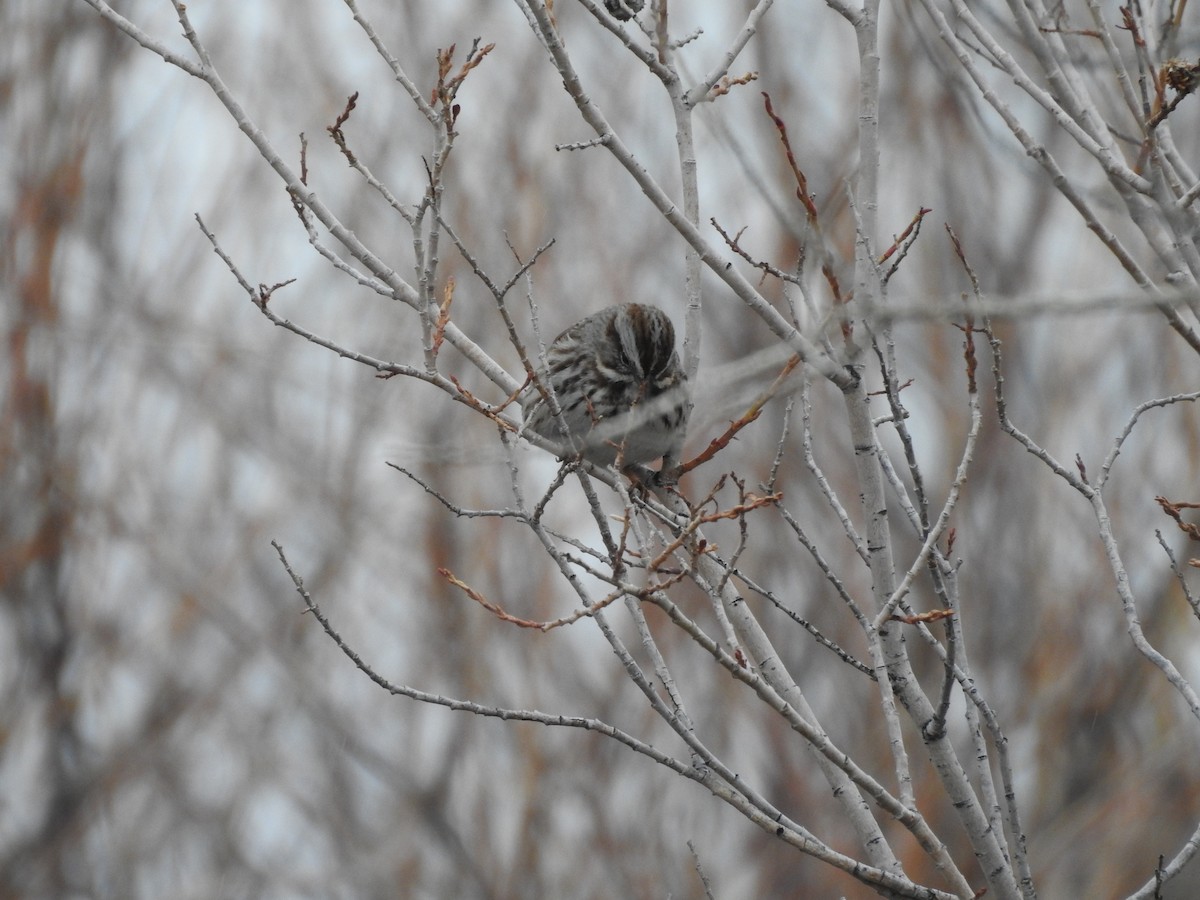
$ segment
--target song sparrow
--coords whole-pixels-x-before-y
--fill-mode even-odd
[[[598,465],[611,465],[619,456],[624,464],[647,463],[665,455],[684,431],[688,399],[686,379],[677,356],[673,324],[662,310],[652,305],[631,304],[608,307],[583,319],[559,335],[547,349],[546,369],[537,378],[545,391],[553,391],[562,416],[558,416],[536,383],[529,386],[521,399],[526,428],[564,445],[564,453],[577,452]]]

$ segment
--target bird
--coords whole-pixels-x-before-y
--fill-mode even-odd
[[[670,318],[656,305],[631,303],[611,306],[587,316],[558,335],[547,349],[545,363],[520,398],[525,428],[561,445],[560,457],[579,456],[601,467],[620,461],[622,466],[649,463],[667,454],[683,440],[690,403],[687,380],[675,348],[675,332]]]

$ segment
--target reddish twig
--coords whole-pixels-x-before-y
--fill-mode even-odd
[[[969,393],[974,396],[977,392],[977,359],[973,336],[980,330],[975,327],[974,317],[968,313],[965,326],[957,326],[965,334],[964,355],[967,373]],[[944,227],[952,243],[955,253],[971,282],[974,295],[978,299],[980,295],[980,284],[976,274],[966,257],[961,241],[949,223],[944,223]],[[987,333],[987,323],[985,318],[984,333]]]
[[[954,609],[938,609],[912,615],[892,615],[889,621],[896,621],[910,625],[940,621],[955,615]]]
[[[701,514],[701,510],[710,503],[716,504],[715,496],[725,484],[729,476],[723,474],[704,500],[692,508],[688,522],[676,537],[659,554],[648,566],[653,571],[659,569],[665,561],[686,543],[700,526],[725,519],[739,518],[749,512],[767,505],[777,504],[782,498],[781,491],[763,495],[750,492],[744,493],[742,501],[732,507],[722,510],[718,505],[714,512]],[[717,546],[701,539],[693,550],[695,556],[718,551]]]
[[[303,226],[307,232],[310,228],[307,208],[296,191],[289,188],[288,193],[294,210],[300,219]],[[302,131],[299,136],[300,144],[300,180],[302,184],[307,185],[308,174],[307,155],[307,137]]]
[[[348,146],[342,127],[349,119],[356,105],[360,93],[356,91],[349,96],[342,112],[338,115],[333,124],[327,127],[327,131],[350,165],[354,166],[357,162],[356,158]]]
[[[796,196],[804,206],[808,217],[809,223],[814,226],[818,225],[819,219],[817,209],[808,189],[807,179],[798,164],[790,142],[785,121],[774,111],[770,95],[766,92],[761,92],[764,99],[766,113],[771,119],[779,133],[787,160],[797,184]]]
[[[501,417],[500,413],[512,403],[520,392],[521,388],[509,395],[499,405],[493,406],[482,401],[460,383],[455,376],[449,376],[449,380],[457,391],[461,402],[495,422],[504,430],[515,433],[519,429],[514,424]],[[391,377],[394,373],[383,373],[376,377],[385,378]]]
[[[845,305],[852,297],[843,294],[837,277],[828,261],[828,257],[824,252],[824,241],[820,226],[819,217],[815,203],[809,192],[807,179],[798,164],[789,139],[785,122],[774,110],[769,94],[763,91],[766,114],[770,117],[780,136],[787,160],[797,184],[796,195],[804,207],[810,224],[821,243],[823,260],[821,270],[829,286],[836,305]],[[851,324],[848,319],[842,322],[843,335],[847,340],[851,335]]]
[[[569,615],[550,620],[540,621],[526,619],[510,614],[500,606],[488,600],[476,589],[461,580],[447,568],[439,567],[436,571],[451,584],[459,589],[471,599],[502,621],[519,627],[545,632],[574,623],[582,619],[591,617],[625,595],[644,599],[652,593],[662,591],[683,578],[682,572],[668,579],[633,591],[626,586],[620,586],[592,605],[580,609]]]
[[[1164,511],[1168,515],[1175,521],[1180,530],[1184,532],[1191,540],[1200,542],[1200,525],[1186,522],[1182,519],[1180,511],[1186,509],[1200,509],[1200,503],[1195,503],[1183,501],[1173,502],[1162,496],[1156,496],[1155,500]]]
[[[449,314],[455,287],[455,280],[452,275],[448,277],[445,287],[443,299],[440,305],[432,337],[432,353],[435,358],[444,340],[444,333],[449,320]]]
[[[932,209],[921,207],[905,229],[899,236],[894,237],[893,243],[879,258],[880,265],[886,262],[895,254],[900,253],[884,275],[882,280],[886,284],[896,272],[918,237],[923,219]]]
[[[728,445],[739,432],[753,422],[760,416],[765,405],[777,392],[787,378],[800,362],[800,356],[793,355],[785,363],[779,374],[772,383],[750,406],[744,414],[732,422],[724,433],[711,441],[708,447],[691,460],[681,465],[676,474],[681,476],[709,461]]]
[[[437,53],[438,75],[437,82],[431,94],[430,103],[435,106],[441,106],[447,127],[452,130],[461,110],[460,105],[453,102],[459,89],[469,73],[478,66],[495,47],[494,42],[480,48],[480,39],[475,38],[465,60],[454,75],[450,75],[454,55],[456,48],[455,44],[444,50],[439,49]]]
[[[713,86],[709,92],[708,99],[712,100],[729,93],[732,87],[747,84],[758,79],[758,72],[747,72],[740,76],[734,77],[727,75],[721,78],[718,83]]]
[[[1130,6],[1123,6],[1119,8],[1122,17],[1122,24],[1118,28],[1129,31],[1136,47],[1145,47],[1145,41],[1141,34]]]
[[[609,605],[621,596],[623,591],[614,592],[592,606],[581,609],[571,615],[548,621],[538,621],[520,618],[505,611],[502,607],[487,600],[480,592],[464,582],[446,568],[440,566],[436,571],[451,584],[461,590],[470,598],[501,620],[522,628],[527,628],[545,632],[555,628],[570,624],[580,619],[591,615]]]
[[[954,322],[954,326],[964,333],[964,357],[968,382],[968,390],[971,395],[975,395],[977,391],[976,375],[977,367],[977,359],[974,340],[974,336],[977,331],[974,324],[974,318],[968,314],[964,326]]]

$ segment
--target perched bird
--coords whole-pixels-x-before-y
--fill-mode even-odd
[[[619,458],[624,465],[650,462],[667,454],[682,438],[686,425],[688,398],[686,378],[676,352],[674,328],[668,316],[658,307],[642,304],[610,306],[583,319],[559,335],[547,349],[546,367],[520,398],[526,428],[563,445],[563,456],[577,453],[595,464],[610,465]],[[545,394],[551,392],[556,397],[559,416]]]

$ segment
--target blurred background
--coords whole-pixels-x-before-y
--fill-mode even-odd
[[[0,13],[0,493],[0,898],[702,897],[690,840],[718,897],[868,897],[864,887],[776,842],[697,787],[593,734],[487,720],[390,696],[353,668],[303,608],[269,541],[276,539],[343,636],[385,678],[449,696],[604,720],[683,755],[589,622],[541,635],[505,627],[435,575],[445,565],[516,615],[549,619],[572,611],[573,598],[530,534],[503,520],[458,519],[385,462],[404,464],[465,508],[511,506],[508,466],[494,426],[419,383],[386,379],[269,325],[197,229],[197,212],[253,284],[297,280],[272,298],[274,311],[356,351],[401,362],[420,359],[417,317],[346,279],[312,251],[280,182],[205,87],[116,32],[85,4],[6,0]],[[1190,835],[1200,809],[1197,728],[1176,696],[1130,644],[1089,508],[997,428],[990,414],[956,523],[968,647],[981,685],[1008,732],[1038,885],[1044,897],[1116,896],[1143,883]],[[531,285],[546,337],[613,301],[655,301],[683,325],[684,246],[603,150],[555,151],[591,137],[516,6],[491,0],[362,1],[362,11],[422,91],[433,88],[438,48],[497,45],[464,85],[443,211],[496,281],[551,237]],[[884,12],[880,231],[897,235],[922,205],[934,211],[889,289],[894,299],[954,298],[969,287],[941,225],[951,223],[990,296],[1082,294],[1131,288],[1128,278],[992,115],[951,76],[930,23],[902,4]],[[324,132],[356,91],[360,100],[346,131],[354,152],[406,203],[421,198],[430,131],[343,5],[332,0],[242,3],[191,2],[193,22],[234,94],[293,166],[305,133],[311,184],[362,239],[414,281],[411,231],[348,167]],[[854,228],[846,191],[856,163],[857,59],[851,30],[820,2],[778,2],[733,70],[760,75],[696,115],[702,209],[758,257],[793,266],[803,214],[760,91],[784,118],[834,253],[853,259]],[[1010,411],[1017,424],[1060,458],[1098,467],[1137,403],[1198,386],[1198,359],[1156,314],[1113,312],[1002,323]],[[1126,445],[1107,495],[1148,636],[1196,682],[1198,627],[1155,536],[1157,528],[1181,560],[1196,555],[1153,497],[1200,501],[1198,410],[1181,404],[1152,413]],[[799,740],[650,610],[707,741],[792,817],[845,853],[858,848]],[[671,107],[657,82],[576,3],[557,3],[560,28],[593,96],[659,183],[678,193]],[[899,367],[927,486],[937,504],[949,485],[968,423],[960,332],[945,324],[897,325]],[[889,764],[873,687],[773,610],[762,618],[831,734],[885,782]],[[853,620],[775,513],[762,513],[740,565],[824,631],[862,655]],[[725,425],[703,421],[727,365],[771,344],[770,332],[707,275],[697,452]],[[865,603],[869,581],[795,451],[779,469],[786,502]],[[447,240],[438,278],[456,277],[454,320],[515,374],[520,371],[490,296]],[[694,77],[713,65],[752,3],[672,2],[674,33],[704,30],[683,54]],[[768,476],[784,415],[782,402],[684,487],[701,496],[724,470],[757,484]],[[812,396],[817,455],[850,509],[856,496],[841,397],[819,384]],[[119,11],[181,54],[190,54],[166,0],[130,0]],[[918,770],[919,800],[964,867],[970,854],[931,772]],[[1103,196],[1103,179],[1042,117],[1029,116],[1074,179]],[[533,495],[556,471],[548,454],[522,446],[514,454]],[[1162,276],[1117,203],[1101,209],[1155,276]],[[1185,156],[1200,149],[1195,111],[1183,103],[1171,121]],[[457,356],[461,380],[493,403],[502,398]],[[936,879],[923,855],[899,838],[912,877]],[[916,648],[930,690],[940,668]],[[1167,897],[1200,893],[1198,873]],[[566,499],[553,513],[568,528],[575,510]],[[511,303],[528,328],[522,286]]]

